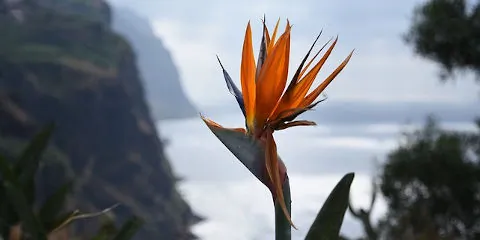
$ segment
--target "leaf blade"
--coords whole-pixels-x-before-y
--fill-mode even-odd
[[[47,147],[51,135],[54,129],[54,125],[52,122],[42,129],[29,143],[15,163],[13,171],[18,177],[18,184],[22,187],[25,197],[29,204],[33,204],[35,200],[35,185],[34,181],[35,179],[35,175],[40,164],[42,154]]]
[[[114,240],[128,240],[132,238],[138,230],[143,224],[143,220],[135,216],[134,216],[127,221],[123,224],[120,230],[113,239]]]
[[[0,171],[2,175],[2,183],[4,188],[5,194],[8,200],[13,207],[26,231],[30,236],[31,234],[31,239],[38,240],[46,240],[47,236],[45,231],[36,217],[33,211],[33,206],[28,202],[26,197],[21,186],[18,182],[17,176],[15,175],[11,165],[7,161],[3,156],[0,156]]]
[[[309,230],[304,240],[337,240],[339,237],[340,230],[348,204],[350,188],[354,178],[354,173],[348,173],[338,182],[326,200]]]
[[[55,228],[54,224],[63,207],[64,207],[67,195],[70,191],[73,185],[73,181],[69,181],[61,186],[58,190],[48,198],[42,206],[39,211],[39,217],[41,222],[45,228],[49,231],[53,230]]]

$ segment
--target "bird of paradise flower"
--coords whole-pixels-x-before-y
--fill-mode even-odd
[[[263,20],[263,34],[257,63],[255,62],[252,44],[252,36],[250,22],[248,22],[244,39],[240,72],[241,86],[242,92],[237,88],[232,79],[218,58],[229,91],[234,95],[245,117],[246,128],[225,128],[211,120],[201,116],[209,128],[219,137],[220,131],[244,134],[245,138],[259,144],[264,150],[263,156],[253,158],[255,162],[248,162],[247,158],[240,157],[239,159],[271,192],[274,203],[278,203],[290,225],[296,228],[293,223],[284,201],[283,184],[288,177],[286,167],[282,160],[278,157],[276,144],[273,137],[274,131],[282,130],[290,127],[316,125],[315,122],[304,120],[294,120],[301,114],[313,108],[320,102],[324,100],[315,101],[323,91],[344,68],[352,56],[353,50],[345,59],[323,82],[309,93],[311,87],[317,75],[331,53],[337,42],[338,36],[317,63],[307,72],[309,68],[328,42],[307,62],[312,50],[321,34],[318,35],[287,86],[287,82],[290,52],[290,40],[291,26],[288,20],[284,31],[276,40],[279,24],[278,20],[271,36]],[[233,148],[229,148],[238,158],[240,154]]]

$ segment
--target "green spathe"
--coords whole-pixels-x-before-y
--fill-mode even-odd
[[[263,182],[265,167],[265,151],[260,142],[241,132],[234,131],[229,129],[211,126],[207,125],[214,134],[235,156],[257,179]],[[291,240],[291,227],[290,223],[285,217],[279,204],[275,202],[275,239],[280,240]],[[291,216],[291,201],[289,180],[287,175],[283,184],[282,192],[283,190],[284,200],[288,212]]]
[[[265,152],[260,142],[241,132],[237,132],[229,129],[223,128],[219,128],[206,124],[217,138],[221,141],[250,172],[259,180],[263,182],[263,175],[265,167],[265,163],[263,159],[265,158]]]

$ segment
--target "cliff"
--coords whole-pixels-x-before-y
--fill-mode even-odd
[[[146,96],[154,119],[158,120],[163,119],[193,117],[197,116],[197,112],[194,106],[186,96],[182,88],[179,74],[170,53],[164,46],[161,40],[155,36],[148,20],[137,15],[133,12],[127,9],[114,7],[112,10],[112,28],[123,36],[130,42],[138,57],[138,66],[145,86]]]
[[[134,239],[193,239],[189,227],[198,220],[175,188],[175,177],[167,159],[146,102],[144,91],[136,65],[136,56],[128,42],[110,29],[110,7],[101,0],[80,1],[30,0],[0,0],[0,91],[0,150],[6,154],[13,154],[45,124],[51,121],[55,122],[56,128],[43,166],[39,174],[39,195],[48,195],[51,190],[67,179],[74,178],[76,187],[68,206],[85,211],[96,211],[120,202],[122,206],[114,210],[115,218],[120,222],[135,213],[147,222]],[[98,221],[89,219],[75,225],[73,234],[87,239],[96,229]]]

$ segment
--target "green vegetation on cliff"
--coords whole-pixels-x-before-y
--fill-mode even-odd
[[[76,185],[68,205],[86,212],[94,212],[118,203],[122,204],[115,212],[115,218],[120,222],[133,215],[139,216],[145,220],[145,224],[136,235],[136,239],[187,239],[194,238],[189,229],[198,220],[176,189],[174,175],[165,155],[145,100],[144,92],[136,65],[136,57],[129,44],[109,28],[109,7],[104,1],[55,1],[51,0],[29,1],[0,1],[0,79],[0,150],[3,154],[12,155],[46,123],[53,121],[57,126],[50,145],[50,152],[44,166],[40,169],[38,186],[43,197],[48,195],[69,177],[74,177]],[[73,234],[87,237],[96,232],[99,225],[94,221],[86,221],[76,225]],[[75,8],[83,2],[86,8]],[[84,9],[78,13],[72,9]],[[92,13],[90,18],[87,9]]]

